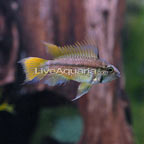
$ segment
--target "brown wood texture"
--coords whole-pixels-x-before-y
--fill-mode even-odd
[[[128,102],[121,98],[126,95],[123,94],[124,88],[124,79],[122,78],[111,83],[95,85],[83,100],[84,102],[80,102],[80,108],[83,113],[84,118],[85,122],[85,129],[83,137],[80,143],[83,144],[132,144],[133,142],[132,135],[132,131],[131,127],[126,120],[125,109],[128,105]],[[125,0],[112,0],[108,1],[102,0],[85,0],[86,20],[86,31],[87,37],[91,37],[96,34],[96,41],[97,39],[101,58],[105,59],[111,63],[117,66],[122,73],[121,47],[120,42],[120,34],[122,26],[123,20],[123,15],[125,7]]]
[[[1,1],[0,5],[0,86],[2,86],[8,83],[10,83],[14,81],[15,79],[15,67],[18,53],[19,43],[19,34],[17,26],[17,22],[15,17],[13,13],[14,10],[12,6],[14,4],[8,2],[6,6],[5,2]],[[9,11],[6,10],[10,9],[9,10]],[[7,13],[4,12],[7,11]]]

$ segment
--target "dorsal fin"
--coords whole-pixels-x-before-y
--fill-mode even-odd
[[[99,59],[99,54],[97,46],[95,41],[90,40],[88,41],[84,41],[80,43],[78,42],[73,45],[66,45],[61,47],[51,44],[47,43],[43,43],[48,47],[48,53],[50,53],[54,58],[63,57],[81,57],[92,58]]]

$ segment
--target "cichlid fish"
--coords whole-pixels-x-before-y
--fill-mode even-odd
[[[50,86],[60,85],[69,81],[69,80],[73,80],[79,82],[80,84],[78,88],[77,96],[74,100],[78,99],[89,91],[93,84],[104,83],[111,81],[119,77],[120,77],[120,73],[118,69],[112,65],[105,61],[99,58],[99,53],[95,42],[89,41],[84,41],[84,42],[66,46],[60,47],[52,44],[46,43],[45,44],[47,47],[48,52],[54,57],[54,60],[47,60],[35,57],[29,57],[24,59],[20,61],[22,64],[26,74],[26,78],[25,82],[33,83],[37,82],[41,80],[42,81]]]

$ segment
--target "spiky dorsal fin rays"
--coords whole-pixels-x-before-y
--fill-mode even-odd
[[[94,40],[90,40],[88,41],[83,41],[83,46],[87,54],[88,58],[90,57],[95,58],[99,58],[99,53],[96,42]]]
[[[80,57],[91,58],[91,56],[96,59],[99,59],[99,53],[95,42],[91,41],[84,41],[80,43],[78,43],[78,42],[73,45],[69,45],[65,47],[66,49],[66,53],[63,55],[59,57]],[[72,50],[72,52],[69,51]],[[61,46],[60,48],[62,48]]]
[[[80,47],[81,46],[79,42],[78,42],[75,44],[78,49],[79,55],[80,58],[82,55]]]
[[[71,57],[81,57],[90,58],[92,57],[96,59],[99,59],[99,53],[97,47],[96,42],[92,41],[83,41],[80,43],[78,42],[73,45],[68,45],[61,47],[55,46],[57,45],[50,44],[45,42],[44,44],[48,47],[48,52],[55,58],[59,58],[64,57],[62,58]]]
[[[84,48],[84,54],[86,57],[87,58],[91,57],[90,56],[90,49],[88,49],[87,44],[86,40],[85,42],[84,40],[82,44],[83,47],[81,48]]]

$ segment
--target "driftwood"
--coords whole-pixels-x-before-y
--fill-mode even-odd
[[[15,79],[15,69],[16,71],[15,64],[17,59],[19,44],[19,34],[17,24],[18,22],[15,13],[17,10],[16,6],[15,8],[14,6],[14,2],[9,1],[8,0],[6,5],[6,2],[3,0],[0,3],[0,86],[1,86],[14,81]]]
[[[92,144],[122,144],[120,143],[127,144],[133,144],[131,127],[126,120],[125,110],[128,106],[127,101],[122,99],[122,96],[126,97],[123,92],[124,90],[124,84],[123,73],[122,78],[116,81],[103,85],[101,84],[93,86],[92,90],[89,93],[83,100],[86,103],[80,103],[80,107],[83,113],[85,121],[85,130],[83,138],[81,141],[81,144],[88,144],[89,142]],[[100,51],[100,56],[120,68],[121,72],[122,72],[121,48],[120,41],[120,34],[122,26],[124,7],[124,0],[118,0],[120,1],[113,0],[109,1],[101,0],[85,0],[86,18],[86,28],[87,32],[86,33],[89,37],[95,33],[97,37],[98,44]]]

